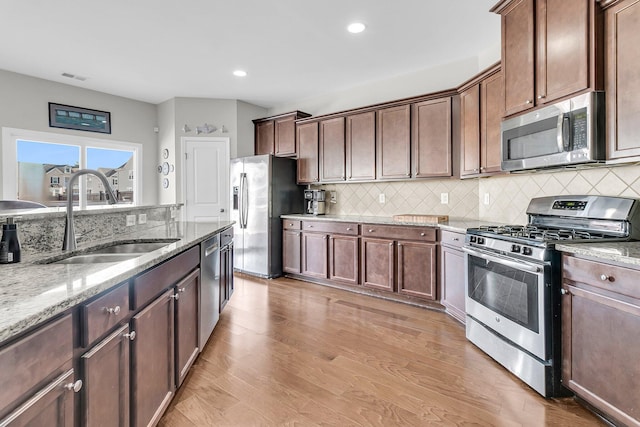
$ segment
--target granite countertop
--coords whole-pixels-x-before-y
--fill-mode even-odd
[[[564,244],[556,244],[555,248],[563,252],[618,262],[632,266],[640,267],[640,242],[605,242],[601,243],[586,243]]]
[[[116,241],[121,242],[141,240],[179,239],[163,247],[136,258],[120,262],[96,264],[42,264],[43,260],[64,255],[61,250],[39,255],[23,255],[21,263],[0,265],[0,343],[84,301],[93,296],[118,284],[232,226],[234,222],[228,221],[206,223],[176,222],[142,231],[121,235],[116,238],[97,241],[78,246],[78,253],[90,247],[105,246]]]
[[[431,227],[435,227],[450,231],[465,233],[468,228],[475,228],[484,225],[503,225],[497,223],[471,219],[450,217],[447,222],[437,224],[433,223],[426,223],[404,222],[394,221],[392,217],[362,216],[325,215],[289,214],[280,216],[284,219],[309,220],[343,222],[353,222],[374,224],[405,225]]]

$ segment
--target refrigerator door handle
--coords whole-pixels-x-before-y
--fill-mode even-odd
[[[244,195],[244,191],[243,187],[244,183],[244,173],[240,173],[239,193],[238,198],[239,202],[238,211],[239,226],[241,230],[242,229],[244,228],[243,223],[243,217]]]
[[[248,181],[246,173],[242,173],[242,216],[243,228],[247,229],[249,203],[248,202],[249,196]]]

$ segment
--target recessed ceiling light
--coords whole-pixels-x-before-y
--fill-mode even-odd
[[[348,25],[347,29],[348,31],[355,34],[360,33],[364,31],[366,27],[363,23],[357,22],[355,22]]]
[[[239,77],[243,77],[247,76],[247,72],[243,70],[235,70],[234,72],[233,70],[233,75]]]

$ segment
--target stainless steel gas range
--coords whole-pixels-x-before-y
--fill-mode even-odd
[[[491,226],[468,229],[465,241],[466,314],[466,335],[469,340],[545,397],[560,396],[568,393],[560,384],[560,347],[561,331],[560,318],[561,266],[560,253],[554,249],[554,243],[632,240],[640,238],[640,202],[634,199],[599,196],[551,196],[531,199],[527,209],[528,221],[527,225]]]

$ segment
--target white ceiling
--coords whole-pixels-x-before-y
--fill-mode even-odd
[[[500,44],[500,17],[488,11],[497,0],[143,0],[1,0],[0,68],[11,71],[152,103],[159,103],[174,97],[195,97],[239,99],[266,107],[347,89],[365,83],[393,77],[475,56]],[[357,20],[368,25],[364,33],[353,35],[346,31],[347,24]],[[244,78],[235,77],[230,73],[239,67],[250,73]],[[61,77],[63,72],[88,78],[84,81]]]

